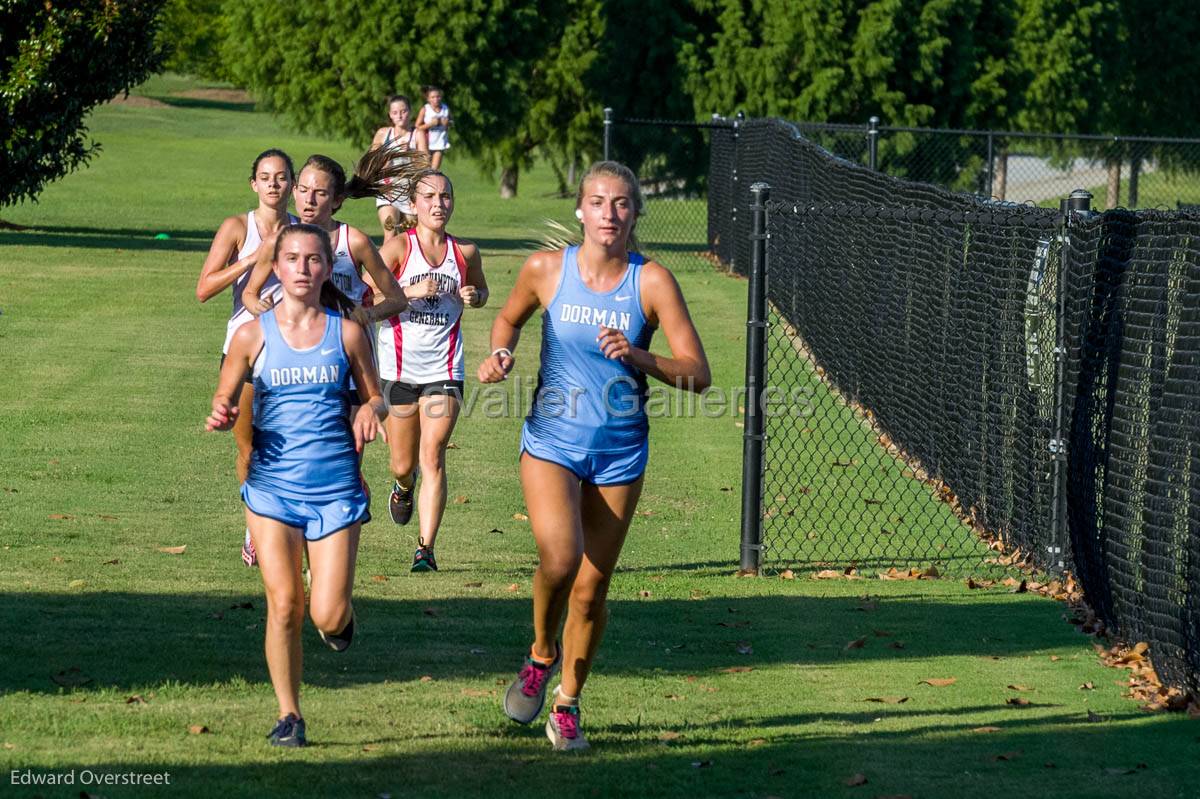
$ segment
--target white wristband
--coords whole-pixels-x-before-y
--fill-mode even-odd
[[[493,356],[498,355],[506,356],[510,358],[514,357],[512,352],[509,348],[505,347],[501,347],[496,349],[491,353]]]

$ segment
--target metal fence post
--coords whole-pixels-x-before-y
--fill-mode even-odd
[[[868,124],[868,129],[867,133],[869,150],[868,151],[868,166],[873,171],[877,170],[879,128],[880,118],[877,116],[870,116]]]
[[[613,121],[613,110],[610,106],[603,109],[604,117],[603,142],[603,160],[610,160],[611,132]]]
[[[1077,223],[1078,215],[1088,213],[1093,195],[1083,189],[1077,189],[1059,202],[1063,217],[1057,286],[1056,321],[1056,334],[1054,350],[1055,376],[1055,394],[1054,425],[1049,447],[1051,455],[1051,525],[1053,544],[1048,547],[1050,562],[1060,570],[1064,569],[1068,547],[1066,479],[1068,462],[1067,443],[1064,426],[1065,417],[1066,315],[1067,281],[1069,277],[1071,244],[1070,231]]]
[[[745,118],[744,112],[738,111],[735,115],[733,123],[733,162],[731,171],[730,202],[730,240],[734,242],[730,252],[730,271],[736,273],[737,251],[736,239],[737,227],[738,182],[739,184],[738,169],[740,158],[740,148],[739,144],[740,130]]]
[[[742,512],[740,569],[744,572],[758,573],[761,565],[762,543],[762,488],[764,433],[764,417],[761,399],[765,383],[766,361],[765,337],[766,325],[767,220],[766,203],[769,197],[769,185],[763,182],[756,182],[751,187],[751,259],[748,294],[746,368],[746,390],[744,424]]]
[[[985,191],[989,199],[994,198],[993,186],[994,176],[994,132],[990,130],[987,133],[987,158],[986,181]]]

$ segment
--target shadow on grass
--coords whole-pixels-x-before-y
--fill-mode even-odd
[[[240,112],[254,112],[256,108],[255,103],[251,101],[240,102],[201,98],[183,97],[172,95],[159,95],[151,96],[147,95],[152,99],[157,100],[169,106],[186,109],[201,109]]]
[[[131,747],[127,759],[101,763],[90,761],[53,768],[53,773],[74,770],[103,774],[167,771],[171,787],[120,789],[120,796],[316,796],[529,797],[531,787],[551,779],[572,786],[574,795],[612,797],[758,797],[769,796],[870,797],[889,795],[962,797],[994,795],[1080,797],[1141,795],[1159,797],[1189,796],[1199,773],[1187,719],[1156,719],[1153,725],[1124,720],[1082,727],[1051,716],[1026,725],[1014,723],[988,735],[973,735],[953,726],[930,725],[925,734],[880,729],[881,722],[854,724],[834,735],[804,728],[816,720],[804,717],[747,718],[743,727],[757,731],[754,739],[732,734],[704,737],[703,729],[684,723],[677,727],[589,728],[594,749],[585,753],[551,753],[537,724],[525,729],[509,723],[465,738],[434,734],[422,739],[384,734],[367,744],[376,753],[365,756],[363,741],[340,741],[321,734],[319,720],[310,718],[309,750],[271,751],[263,740],[248,744],[236,756],[261,762],[197,764],[198,759],[228,760],[230,743],[220,729],[189,742],[188,764],[155,761]],[[854,788],[846,783],[854,773],[865,779]]]
[[[722,669],[790,664],[801,667],[869,660],[893,662],[958,655],[1009,657],[1063,645],[1076,635],[1038,598],[995,596],[955,602],[915,598],[806,597],[782,596],[611,600],[611,620],[596,669],[607,674],[719,674]],[[266,605],[261,595],[0,593],[0,627],[17,632],[0,664],[0,695],[5,692],[59,693],[63,681],[76,690],[145,688],[167,681],[200,685],[241,675],[254,682],[267,679],[261,646]],[[455,598],[416,601],[358,597],[355,601],[360,633],[347,657],[326,651],[309,623],[305,629],[305,682],[332,687],[416,680],[425,675],[446,679],[508,676],[519,664],[531,636],[529,599]],[[866,637],[863,647],[847,651],[847,641]],[[750,641],[752,654],[738,653]]]
[[[0,246],[61,247],[113,250],[148,250],[197,252],[207,250],[214,234],[213,230],[138,229],[67,226],[33,226],[24,232],[0,231]],[[169,239],[154,239],[157,234],[167,234]]]

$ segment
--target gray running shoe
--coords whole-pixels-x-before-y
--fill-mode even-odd
[[[555,660],[549,666],[538,663],[528,656],[515,681],[509,686],[504,697],[503,705],[505,714],[511,719],[522,724],[528,724],[537,718],[544,707],[548,683],[561,666],[562,654],[562,646],[556,643],[557,652]]]

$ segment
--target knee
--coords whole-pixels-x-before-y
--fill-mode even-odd
[[[573,613],[582,614],[591,621],[603,618],[606,611],[606,602],[610,579],[605,577],[575,581],[570,598],[570,608]]]
[[[411,475],[415,465],[410,452],[404,451],[402,452],[392,451],[389,458],[391,471],[394,475],[400,477]]]
[[[581,553],[564,553],[541,557],[539,570],[546,581],[555,586],[559,586],[571,583],[578,572],[582,559]]]
[[[313,604],[310,608],[310,617],[313,623],[318,629],[327,634],[340,632],[345,625],[345,620],[348,616],[348,604],[344,602],[333,602],[325,604]]]
[[[420,448],[420,463],[422,471],[425,475],[439,474],[444,471],[445,459],[445,452],[443,446],[438,443],[431,443],[427,444],[423,442]]]
[[[290,631],[299,628],[303,622],[304,610],[304,594],[289,587],[270,590],[267,594],[268,618],[268,625],[280,627]]]

